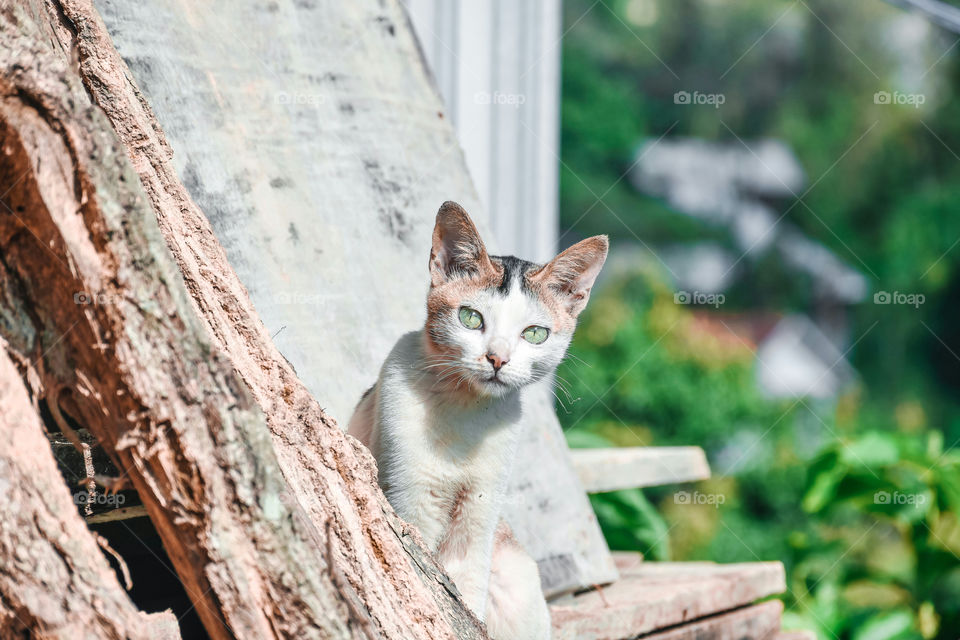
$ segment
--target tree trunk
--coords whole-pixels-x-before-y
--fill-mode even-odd
[[[7,345],[0,340],[0,439],[4,444],[0,449],[0,533],[0,638],[19,638],[32,632],[65,640],[136,639],[179,640],[177,621],[170,612],[150,615],[140,613],[126,595],[77,512],[70,494],[59,474],[47,441],[42,435],[42,426],[19,373],[6,352]]]
[[[0,223],[0,331],[34,398],[71,414],[97,438],[140,495],[183,584],[212,638],[316,637],[482,638],[483,629],[458,599],[455,589],[412,532],[397,519],[377,487],[372,457],[328,419],[274,347],[203,216],[176,177],[163,136],[88,2],[23,0],[17,7],[2,9],[0,41],[0,172],[6,192]],[[69,68],[76,48],[87,95]],[[90,104],[90,95],[110,119]]]

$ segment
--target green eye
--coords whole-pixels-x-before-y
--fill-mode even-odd
[[[521,333],[522,337],[529,342],[536,345],[541,344],[549,337],[549,331],[547,328],[540,326],[530,326]]]
[[[482,328],[483,324],[483,319],[480,313],[475,310],[468,307],[461,307],[459,311],[459,318],[462,324],[468,329],[475,330]]]

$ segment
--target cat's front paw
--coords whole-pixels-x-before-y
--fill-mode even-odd
[[[516,540],[505,523],[501,521],[497,531],[498,535],[493,553],[485,620],[491,640],[548,640],[551,636],[551,621],[548,607],[543,595],[537,564],[523,549]]]
[[[484,570],[471,567],[466,563],[453,561],[443,564],[449,576],[459,591],[462,599],[467,606],[481,621],[485,620],[487,604],[487,582]]]

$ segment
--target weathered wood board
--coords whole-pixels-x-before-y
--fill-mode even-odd
[[[598,493],[625,489],[691,482],[710,478],[710,469],[704,451],[698,447],[634,447],[620,448],[575,449],[571,451],[574,467],[587,493]]]
[[[780,593],[785,590],[784,567],[778,562],[766,562],[722,565],[705,562],[678,563],[664,562],[642,562],[632,554],[614,554],[621,578],[606,588],[560,598],[551,603],[554,640],[595,640],[628,638],[688,622],[748,605],[762,598]]]
[[[643,640],[770,640],[779,632],[783,607],[783,603],[777,599],[756,605],[744,607],[730,612],[718,614],[701,620],[645,636]]]
[[[435,212],[443,200],[458,199],[475,217],[486,239],[488,226],[455,139],[402,8],[396,1],[335,3],[331,0],[221,1],[195,3],[170,0],[123,1],[97,0],[96,4],[116,45],[166,133],[180,177],[207,217],[274,340],[311,392],[344,425],[363,391],[374,382],[381,362],[400,335],[423,325],[429,245]],[[503,508],[518,537],[537,558],[549,593],[614,579],[617,575],[596,521],[573,469],[546,388],[531,395],[530,425],[515,469],[514,492]]]

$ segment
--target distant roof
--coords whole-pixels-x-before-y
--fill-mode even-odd
[[[809,237],[788,222],[773,204],[777,200],[793,200],[799,197],[806,181],[802,167],[789,147],[781,141],[772,139],[720,143],[691,138],[647,140],[639,148],[628,179],[639,191],[664,199],[673,209],[712,225],[726,227],[744,256],[751,257],[776,249],[789,269],[807,274],[813,279],[818,296],[844,304],[859,302],[867,295],[867,279],[823,244]]]
[[[809,317],[802,314],[784,315],[773,312],[733,313],[699,310],[694,312],[695,329],[708,333],[724,341],[733,341],[755,350],[757,383],[761,390],[769,396],[794,398],[801,397],[830,398],[839,394],[857,379],[857,373],[845,356]]]

